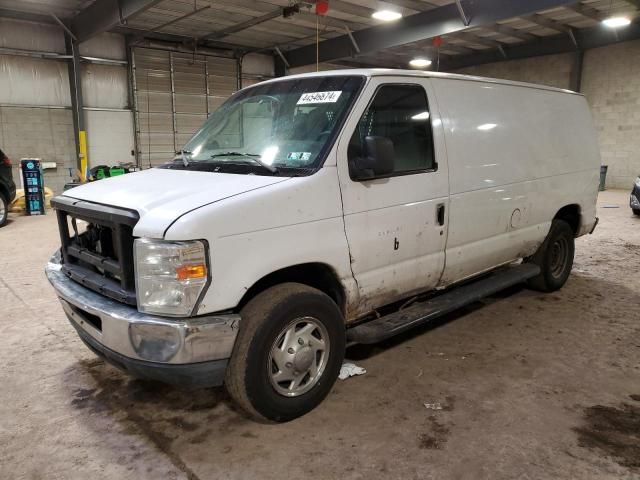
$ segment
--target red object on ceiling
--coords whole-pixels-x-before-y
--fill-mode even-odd
[[[318,0],[315,4],[315,14],[323,16],[327,14],[329,10],[329,4],[328,0]]]
[[[440,47],[443,43],[442,37],[441,36],[437,36],[432,39],[433,46]]]

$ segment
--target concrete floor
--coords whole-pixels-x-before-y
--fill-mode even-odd
[[[595,234],[578,240],[574,272],[563,290],[546,295],[518,288],[460,312],[438,326],[419,330],[374,348],[353,347],[347,354],[369,372],[337,384],[325,402],[311,414],[285,425],[264,425],[251,422],[238,413],[222,389],[187,391],[131,379],[95,357],[75,336],[44,276],[42,267],[58,244],[55,217],[15,217],[0,232],[0,478],[226,479],[339,478],[343,480],[383,478],[457,479],[640,478],[640,241],[640,219],[630,215],[627,192],[609,191],[601,194],[598,211],[601,221]],[[425,405],[440,402],[442,410],[427,409]]]

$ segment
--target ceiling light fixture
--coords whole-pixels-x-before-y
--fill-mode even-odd
[[[629,18],[622,16],[614,16],[604,19],[602,22],[604,25],[610,28],[617,28],[626,26],[630,25],[631,21]]]
[[[427,67],[431,65],[432,61],[427,59],[421,58],[413,58],[409,63],[411,66],[421,68]]]
[[[375,19],[388,22],[397,20],[402,18],[402,14],[396,11],[386,10],[380,10],[374,12],[371,16]]]

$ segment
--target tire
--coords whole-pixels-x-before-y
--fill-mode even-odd
[[[566,282],[570,274],[573,264],[575,250],[574,237],[574,232],[568,223],[562,220],[557,219],[552,222],[550,230],[545,240],[536,253],[524,261],[538,265],[541,269],[540,274],[528,280],[528,286],[533,289],[544,292],[552,292],[561,288]]]
[[[225,384],[228,392],[241,408],[257,420],[275,422],[286,422],[306,414],[322,402],[333,386],[339,373],[344,357],[346,339],[344,319],[338,307],[331,298],[319,290],[298,283],[284,283],[267,289],[248,302],[241,312],[240,328],[226,372]]]
[[[640,209],[632,209],[634,215],[639,216],[640,216]]]
[[[7,223],[9,207],[8,203],[6,199],[3,194],[0,193],[0,227],[2,227]]]

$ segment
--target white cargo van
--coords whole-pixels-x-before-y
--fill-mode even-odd
[[[240,90],[215,112],[174,159],[161,167],[77,187],[54,199],[63,246],[45,269],[69,319],[84,342],[99,355],[134,375],[176,383],[226,386],[233,398],[251,415],[274,421],[288,421],[311,410],[327,395],[337,377],[348,342],[375,343],[511,285],[524,282],[541,291],[559,290],[571,272],[575,238],[594,230],[600,158],[587,101],[579,94],[549,87],[458,75],[377,69],[325,72],[280,78]]]

